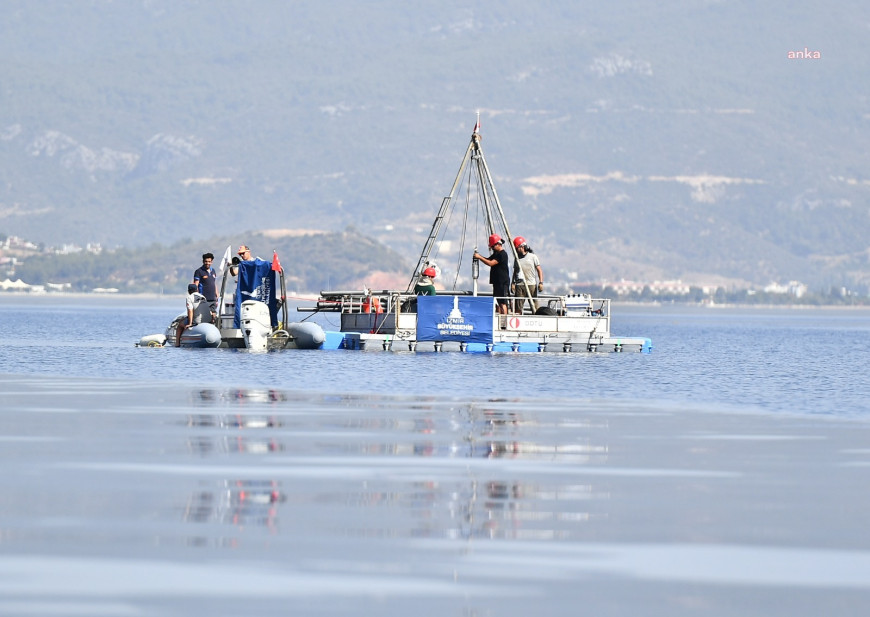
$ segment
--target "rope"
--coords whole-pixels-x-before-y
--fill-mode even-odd
[[[439,233],[440,237],[446,237],[456,204],[456,200],[453,200],[450,205],[445,217],[445,221],[443,226]],[[434,246],[434,255],[430,255],[430,261],[436,260],[440,251],[441,243],[436,239]],[[455,280],[453,289],[455,290],[456,286]],[[458,275],[458,266],[457,268],[457,277]],[[464,233],[463,235],[463,241],[464,239]]]
[[[463,257],[465,250],[465,246],[468,224],[468,214],[470,206],[470,180],[466,186],[466,196],[462,232],[460,239],[459,254],[454,281],[452,289],[454,292],[457,287],[462,265]],[[470,173],[470,165],[467,173]]]

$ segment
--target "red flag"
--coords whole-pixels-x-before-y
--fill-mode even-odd
[[[283,270],[283,269],[279,261],[277,254],[277,252],[273,250],[273,259],[271,269],[274,271],[278,272]]]

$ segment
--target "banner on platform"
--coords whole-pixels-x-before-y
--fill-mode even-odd
[[[417,341],[450,341],[484,343],[493,343],[493,321],[494,311],[493,298],[487,297],[442,296],[417,296]]]

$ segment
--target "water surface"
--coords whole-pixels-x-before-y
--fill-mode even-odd
[[[870,506],[863,487],[870,478],[866,365],[870,340],[866,311],[717,310],[625,307],[614,319],[614,332],[652,337],[653,354],[435,354],[289,351],[263,354],[224,350],[138,349],[132,345],[141,335],[160,331],[175,312],[175,302],[130,300],[0,300],[0,456],[4,470],[0,498],[0,615],[378,614],[469,615],[577,614],[760,615],[864,614],[870,607],[870,540],[865,532]]]

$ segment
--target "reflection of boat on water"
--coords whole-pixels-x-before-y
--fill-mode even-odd
[[[479,263],[471,259],[471,290],[457,289],[462,269],[462,248],[474,244],[466,238],[487,238],[494,234],[506,239],[504,246],[515,261],[518,256],[482,150],[478,122],[449,195],[444,198],[406,290],[323,291],[314,307],[298,307],[300,311],[340,313],[340,332],[327,334],[324,348],[401,350],[518,351],[651,351],[651,340],[643,337],[618,337],[611,334],[611,301],[584,294],[541,294],[511,314],[499,314],[495,308],[499,298],[478,291]],[[437,296],[415,295],[414,290],[424,271],[433,267],[441,245],[446,243],[446,230],[451,219],[460,220],[459,259],[454,269],[443,269],[441,280],[453,278],[452,289],[438,292]],[[465,210],[454,217],[457,189],[465,182]],[[510,307],[518,300],[518,296],[507,299]],[[526,286],[525,295],[529,298],[531,290]],[[470,230],[473,221],[477,221],[476,229]]]
[[[257,539],[257,534],[280,534],[286,539],[312,530],[298,525],[299,521],[318,521],[315,531],[327,538],[427,538],[475,540],[579,540],[598,530],[589,526],[607,519],[611,496],[608,478],[597,476],[608,456],[607,424],[521,411],[517,401],[489,401],[456,407],[455,402],[383,399],[374,404],[369,396],[319,402],[270,389],[201,389],[194,395],[200,409],[183,419],[189,454],[212,471],[189,478],[190,489],[175,501],[191,541],[198,545],[235,546]],[[333,415],[334,406],[355,411],[346,415]],[[210,477],[223,469],[227,475]],[[381,413],[394,405],[393,413]]]
[[[183,509],[183,521],[193,523],[217,523],[238,526],[260,526],[274,529],[278,522],[278,508],[286,499],[278,483],[273,480],[225,480],[222,486],[211,489],[204,489],[194,492],[188,499]]]
[[[289,322],[284,271],[274,253],[272,263],[261,259],[242,261],[236,260],[229,266],[229,247],[221,265],[223,273],[215,323],[201,323],[183,331],[180,341],[182,347],[212,347],[241,348],[257,351],[284,349],[319,349],[325,340],[325,333],[319,325],[312,322]],[[168,325],[163,335],[150,335],[140,339],[138,346],[160,346],[174,344],[177,326],[187,317],[181,313]]]

